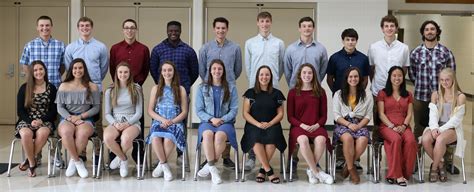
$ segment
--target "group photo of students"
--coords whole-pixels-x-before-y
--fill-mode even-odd
[[[380,169],[380,162],[385,162],[382,171],[382,185],[422,185],[421,180],[430,183],[458,182],[450,180],[451,175],[462,173],[465,183],[464,152],[466,147],[463,129],[467,98],[458,84],[455,57],[452,51],[440,42],[441,26],[434,20],[427,20],[419,25],[420,45],[411,47],[397,39],[399,23],[396,17],[390,14],[380,18],[378,24],[384,39],[371,43],[366,54],[356,48],[360,34],[355,28],[345,28],[340,34],[341,49],[329,54],[324,45],[314,39],[315,22],[311,16],[300,17],[298,23],[299,39],[294,42],[285,42],[271,33],[272,14],[266,10],[256,14],[257,35],[246,40],[243,47],[226,37],[231,21],[224,17],[213,18],[212,27],[215,37],[196,50],[180,38],[183,25],[178,21],[169,21],[166,26],[166,38],[154,47],[148,47],[137,40],[138,22],[133,19],[124,20],[121,27],[124,39],[113,45],[106,45],[93,36],[94,18],[82,17],[75,24],[80,38],[68,44],[52,37],[53,18],[46,15],[38,16],[36,23],[37,37],[25,44],[19,60],[27,80],[19,87],[17,95],[17,121],[12,137],[20,140],[24,160],[8,169],[18,169],[29,177],[50,177],[56,174],[84,178],[100,178],[105,169],[118,171],[109,173],[111,177],[121,178],[134,177],[147,180],[160,179],[170,183],[185,177],[185,172],[190,172],[193,177],[213,185],[234,182],[233,177],[225,174],[229,168],[235,171],[237,181],[281,184],[296,177],[298,170],[304,170],[304,176],[296,179],[313,184],[337,185],[356,185],[366,181],[363,169],[370,170],[376,182]],[[197,143],[190,143],[188,138],[192,132],[190,117],[193,113],[198,117]],[[237,81],[240,77],[248,82],[247,90],[239,90]],[[363,168],[360,161],[364,153],[372,162]],[[462,167],[454,165],[453,156],[462,158]],[[429,169],[424,172],[424,154],[429,158]],[[48,174],[36,171],[39,166],[48,166]],[[235,127],[239,116],[243,117],[243,127]],[[154,85],[149,89],[143,86],[145,81],[152,81]],[[87,147],[93,147],[91,159],[87,159]],[[48,165],[44,161],[43,152],[49,152]],[[145,126],[145,116],[151,118],[150,126]],[[288,91],[281,91],[282,83],[287,83]],[[110,76],[112,83],[104,83],[105,76]],[[282,122],[288,122],[290,130],[285,130]],[[231,159],[231,150],[237,156]],[[175,164],[169,161],[176,158]]]

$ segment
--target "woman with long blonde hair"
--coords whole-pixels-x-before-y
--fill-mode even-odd
[[[132,146],[133,140],[139,135],[141,130],[140,121],[139,121],[142,115],[143,97],[142,90],[139,84],[134,83],[129,64],[125,62],[122,62],[117,65],[113,86],[107,89],[105,93],[105,117],[109,124],[109,125],[104,131],[104,141],[107,146],[116,156],[110,163],[110,168],[113,169],[120,167],[120,173],[121,177],[126,177],[128,174],[128,159],[126,153]],[[120,146],[116,141],[117,137],[120,137]]]
[[[429,178],[429,182],[437,182],[435,181],[447,182],[447,176],[443,157],[446,151],[446,145],[453,143],[457,141],[455,155],[459,156],[463,156],[464,153],[462,143],[464,141],[463,136],[462,122],[465,112],[465,104],[466,96],[461,91],[457,82],[455,72],[452,68],[444,68],[439,75],[439,87],[437,92],[432,92],[431,101],[429,105],[429,126],[424,131],[422,138],[422,142],[424,149],[433,161],[430,167]]]

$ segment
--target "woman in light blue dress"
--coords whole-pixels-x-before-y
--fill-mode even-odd
[[[176,145],[182,152],[186,146],[183,121],[187,116],[188,111],[187,96],[184,87],[179,85],[179,77],[174,64],[167,60],[161,67],[161,75],[158,84],[152,87],[149,105],[148,106],[148,113],[152,119],[150,134],[147,139],[147,143],[152,144],[153,150],[159,159],[159,163],[152,173],[152,177],[159,177],[163,176],[166,181],[171,181],[173,178],[169,165],[167,164],[167,160],[175,146]]]

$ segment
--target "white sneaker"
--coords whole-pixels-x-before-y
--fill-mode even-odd
[[[312,169],[307,169],[306,172],[308,177],[309,183],[314,184],[320,183],[319,182],[319,181],[317,177],[315,175],[311,170]]]
[[[159,178],[157,177],[162,177],[163,175],[163,171],[162,164],[158,163],[155,169],[154,169],[152,173],[152,177]]]
[[[247,172],[248,171],[252,170],[255,166],[255,160],[253,159],[248,158],[250,159],[246,160],[245,165],[244,163],[244,168]]]
[[[81,178],[87,178],[88,176],[88,172],[85,166],[85,165],[81,159],[79,161],[75,161],[74,163],[78,173]]]
[[[66,176],[69,177],[73,176],[76,172],[77,170],[73,159],[70,159],[69,162],[68,166],[65,173]]]
[[[119,157],[117,156],[110,162],[109,167],[111,169],[116,169],[121,165],[121,161]]]
[[[331,184],[335,181],[334,180],[329,174],[327,174],[323,171],[319,171],[319,173],[315,175],[316,177],[317,178],[322,182],[326,184]]]
[[[162,164],[163,173],[165,181],[169,181],[173,180],[173,176],[169,166],[167,163],[163,163],[165,164]]]
[[[215,184],[219,184],[222,183],[222,180],[220,176],[219,171],[215,166],[208,166],[208,169],[211,175],[212,182]]]
[[[197,173],[199,177],[207,177],[210,173],[209,166],[210,168],[209,164],[206,163],[198,172],[199,173]]]
[[[120,176],[123,177],[127,177],[128,173],[128,160],[124,160],[126,161],[121,161],[120,166]]]

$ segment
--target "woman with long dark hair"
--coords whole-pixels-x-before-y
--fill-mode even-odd
[[[200,85],[196,97],[196,112],[201,121],[198,131],[198,146],[202,145],[208,163],[197,173],[201,178],[211,174],[213,183],[218,184],[222,182],[218,169],[214,165],[222,154],[226,146],[226,141],[228,140],[233,148],[238,150],[234,125],[236,116],[238,111],[238,101],[237,90],[235,86],[230,87],[226,79],[226,70],[223,61],[216,59],[211,61],[211,64],[209,68],[208,81]]]
[[[365,150],[368,144],[370,138],[367,126],[371,118],[372,114],[373,101],[371,96],[365,90],[360,75],[361,74],[359,69],[355,67],[352,67],[346,70],[344,77],[345,80],[341,89],[334,94],[333,101],[333,112],[336,123],[334,133],[334,138],[333,142],[340,140],[343,144],[343,152],[346,163],[343,169],[342,176],[346,179],[350,174],[352,183],[357,184],[361,181],[353,162],[360,157]]]
[[[177,146],[181,151],[185,151],[186,143],[184,131],[185,126],[183,120],[188,116],[188,105],[186,92],[184,87],[179,85],[179,76],[175,66],[171,61],[167,61],[161,65],[161,74],[157,85],[153,86],[151,91],[150,100],[148,107],[148,113],[153,120],[151,126],[147,142],[152,144],[152,148],[159,160],[159,163],[152,173],[152,177],[164,177],[165,181],[171,181],[173,177],[172,173],[167,161],[173,149]]]
[[[71,157],[65,175],[68,177],[72,176],[77,172],[80,177],[84,178],[88,177],[88,172],[83,161],[78,157],[86,148],[89,137],[93,134],[95,128],[93,118],[100,110],[100,91],[97,85],[92,82],[89,75],[85,61],[80,58],[75,58],[71,63],[64,81],[59,87],[56,99],[58,113],[60,114],[61,120],[58,127],[58,133],[62,139],[62,144],[67,150]]]
[[[280,178],[274,173],[273,169],[270,165],[270,161],[276,149],[283,152],[287,146],[284,138],[280,121],[283,119],[284,111],[283,102],[286,100],[281,91],[273,87],[272,73],[270,67],[264,65],[258,68],[254,87],[247,90],[244,95],[243,116],[246,121],[244,132],[241,142],[241,146],[244,153],[246,153],[252,149],[253,149],[262,166],[259,170],[256,178],[256,182],[261,183],[265,181],[265,175],[274,184],[280,183]]]
[[[48,137],[54,130],[54,123],[57,113],[56,104],[54,103],[56,96],[56,87],[48,82],[47,70],[45,64],[39,60],[35,60],[28,66],[27,81],[20,88],[17,95],[17,113],[19,118],[16,127],[15,135],[19,136],[25,153],[27,158],[19,166],[19,168],[22,172],[28,170],[28,176],[33,177],[37,176],[35,170],[37,166],[36,157],[46,143]]]
[[[332,184],[334,180],[331,176],[327,174],[316,166],[325,150],[331,147],[327,132],[324,126],[327,119],[327,103],[326,94],[324,90],[320,85],[318,80],[316,71],[313,65],[309,64],[302,64],[298,69],[295,88],[291,89],[288,94],[287,113],[288,120],[291,124],[289,142],[289,154],[292,154],[297,142],[299,144],[301,153],[303,157],[307,162],[309,167],[306,171],[309,182],[313,184],[319,181],[328,184]],[[311,150],[310,141],[314,142],[314,152]]]
[[[413,95],[406,89],[405,76],[403,69],[398,66],[393,66],[389,70],[385,88],[378,93],[377,98],[377,104],[379,117],[381,121],[379,128],[379,132],[384,141],[384,147],[386,152],[388,168],[386,179],[389,184],[397,184],[401,186],[407,186],[407,182],[412,175],[416,158],[417,148],[417,142],[411,128],[410,124],[413,113]]]

